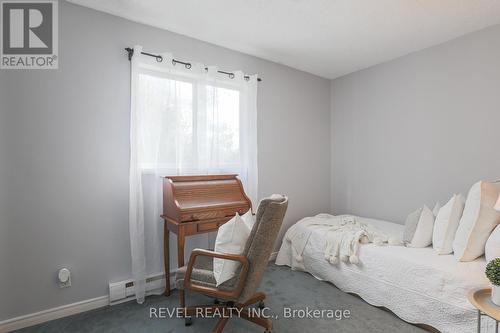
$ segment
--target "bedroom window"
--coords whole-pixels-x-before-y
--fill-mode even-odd
[[[163,208],[162,196],[163,176],[222,174],[238,174],[247,194],[254,203],[258,203],[257,138],[257,75],[245,76],[241,71],[231,72],[221,72],[216,68],[197,63],[176,62],[171,54],[166,53],[152,57],[142,53],[142,47],[136,46],[131,57],[130,161],[129,194],[129,222],[133,276],[136,297],[139,302],[144,301],[146,276],[163,270],[162,253],[163,222],[159,219]]]
[[[212,173],[238,172],[241,164],[240,139],[240,91],[233,87],[229,87],[210,85],[200,85],[193,80],[169,77],[160,73],[152,73],[144,70],[139,76],[137,101],[142,120],[143,144],[143,154],[141,168],[145,171],[152,171],[156,169],[163,173],[173,174]]]

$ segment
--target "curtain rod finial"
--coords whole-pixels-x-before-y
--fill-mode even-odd
[[[128,52],[128,59],[130,62],[134,53],[134,49],[128,47],[124,49]]]

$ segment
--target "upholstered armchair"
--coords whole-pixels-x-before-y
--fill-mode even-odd
[[[256,313],[245,311],[250,305],[258,303],[260,308],[264,307],[263,303],[266,296],[263,292],[258,292],[258,288],[261,282],[288,206],[288,200],[286,196],[274,195],[261,201],[257,210],[255,223],[246,244],[244,251],[241,255],[218,253],[212,251],[196,249],[191,253],[188,265],[178,269],[176,273],[176,284],[180,292],[180,305],[183,309],[187,327],[191,324],[191,316],[195,315],[200,307],[206,311],[217,311],[228,314],[220,318],[212,333],[218,333],[222,332],[231,315],[235,316],[239,313],[241,318],[252,322],[265,328],[265,332],[270,332],[272,328],[272,320]],[[217,287],[213,271],[213,258],[218,258],[236,261],[240,263],[236,276]],[[201,305],[186,307],[184,290],[201,293],[216,298],[215,304]]]

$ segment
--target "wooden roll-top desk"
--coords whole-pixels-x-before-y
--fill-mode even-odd
[[[178,267],[184,266],[184,254],[185,238],[188,236],[216,231],[218,227],[230,220],[236,213],[243,214],[252,208],[252,203],[245,193],[241,182],[236,174],[226,175],[186,176],[172,176],[164,178],[163,187],[163,197],[164,241],[164,259],[166,282],[165,296],[170,295],[170,282],[169,233],[173,231],[177,236]]]

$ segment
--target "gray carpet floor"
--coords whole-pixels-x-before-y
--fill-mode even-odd
[[[274,333],[330,332],[344,332],[348,333],[373,332],[424,333],[423,329],[407,323],[403,321],[390,312],[370,305],[358,297],[344,293],[331,284],[317,280],[309,274],[270,264],[266,273],[261,289],[267,293],[266,304],[278,318],[274,320]],[[168,297],[159,296],[149,297],[144,304],[140,305],[135,302],[130,302],[110,307],[103,308],[49,322],[17,331],[25,333],[86,332],[116,332],[209,333],[216,323],[216,319],[194,318],[192,326],[185,327],[183,319],[171,318],[165,319],[149,318],[150,308],[175,308],[178,304],[178,295],[175,291],[172,296]],[[315,319],[292,319],[284,318],[284,307],[295,309],[304,309],[308,307],[312,309],[350,310],[350,319],[336,320],[331,318]],[[264,332],[262,328],[238,318],[232,318],[224,331],[230,333],[241,333]],[[211,300],[201,295],[187,294],[187,305],[207,303]]]

